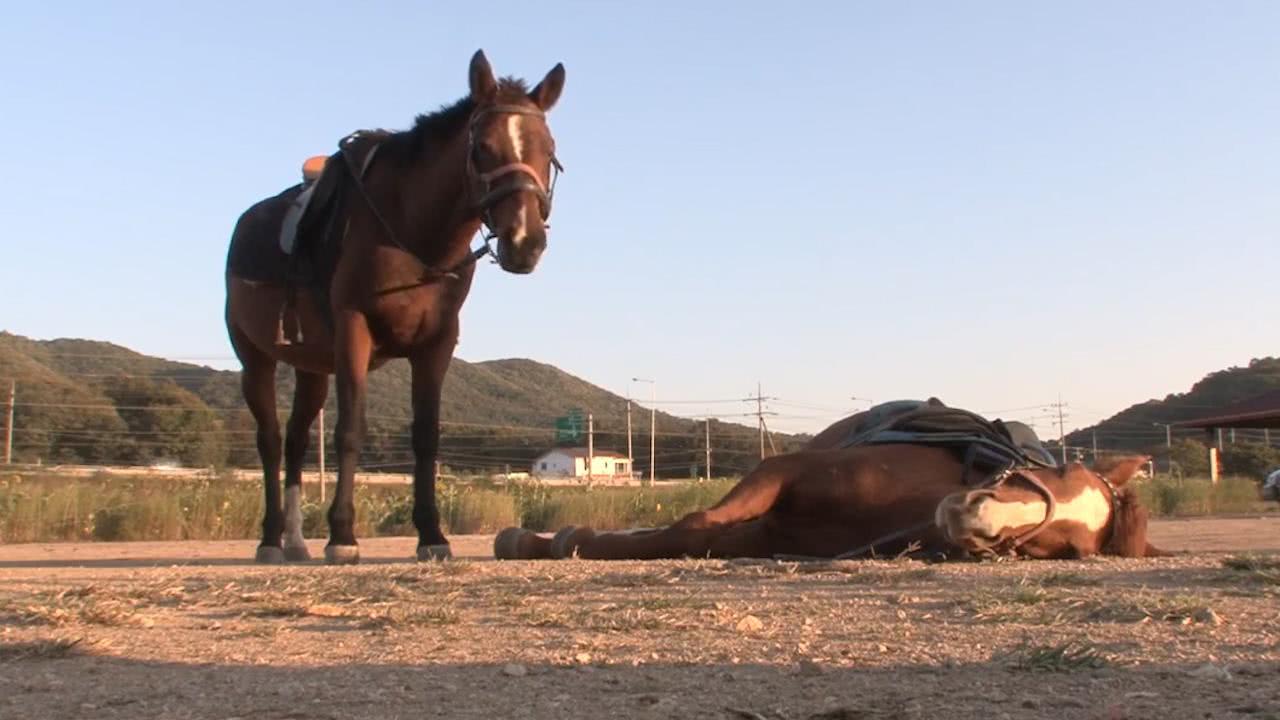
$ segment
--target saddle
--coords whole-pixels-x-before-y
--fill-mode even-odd
[[[1056,462],[1029,426],[1015,421],[989,420],[971,411],[948,407],[935,397],[925,401],[895,401],[874,407],[867,412],[867,417],[852,429],[840,446],[845,448],[863,445],[899,443],[945,447],[956,452],[964,463],[964,479],[966,484],[981,484],[995,474],[1014,467],[1056,467]]]
[[[285,300],[279,316],[276,345],[289,345],[304,342],[296,307],[298,288],[306,287],[320,298],[326,321],[332,322],[328,312],[328,289],[341,240],[338,230],[346,193],[356,181],[362,181],[373,161],[380,143],[391,133],[384,130],[358,130],[339,141],[337,153],[327,156],[313,156],[305,161],[302,168],[303,184],[284,214],[278,239],[280,250],[288,257]]]

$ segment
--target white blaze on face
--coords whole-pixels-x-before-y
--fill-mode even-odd
[[[966,525],[976,534],[998,536],[1004,531],[1019,527],[1038,524],[1044,520],[1047,508],[1043,501],[1021,502],[1001,502],[991,498],[979,503],[975,512],[967,518]],[[1089,487],[1071,500],[1056,504],[1054,521],[1072,521],[1082,524],[1091,532],[1097,532],[1105,526],[1111,511],[1109,499],[1097,488]]]
[[[521,122],[522,116],[518,114],[513,114],[507,117],[507,132],[512,144],[513,151],[516,162],[523,162],[523,142],[521,132]]]
[[[513,114],[507,117],[507,130],[516,162],[523,162],[523,142],[521,130],[522,115]],[[514,246],[518,247],[527,235],[527,216],[526,207],[522,204],[519,210],[513,227],[511,241]]]
[[[303,537],[301,528],[302,522],[302,517],[300,505],[300,486],[296,485],[285,488],[285,524],[283,541],[284,547],[305,547],[305,541]]]

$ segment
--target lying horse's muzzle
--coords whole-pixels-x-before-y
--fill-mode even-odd
[[[990,552],[1000,541],[999,533],[993,533],[989,523],[985,521],[984,503],[995,499],[995,490],[979,489],[950,495],[940,502],[935,511],[935,523],[949,542],[971,552],[983,553]]]
[[[971,552],[981,554],[1013,554],[1023,545],[1035,537],[1053,522],[1056,512],[1056,501],[1049,489],[1033,473],[1010,468],[985,487],[949,495],[940,502],[935,511],[935,523],[949,542]],[[1001,500],[998,495],[1001,488],[1010,478],[1018,478],[1039,496],[1038,500],[1030,503],[1016,500],[1007,502]]]

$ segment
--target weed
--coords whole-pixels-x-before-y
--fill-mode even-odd
[[[1067,672],[1085,669],[1095,669],[1105,667],[1111,664],[1111,660],[1095,645],[1082,641],[1068,641],[1060,644],[1042,645],[1022,644],[1000,658],[1008,661],[1013,669],[1025,671],[1052,672]]]

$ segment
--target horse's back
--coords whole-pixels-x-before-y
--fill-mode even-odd
[[[239,218],[233,231],[227,258],[227,273],[232,276],[251,281],[282,285],[285,281],[289,258],[280,248],[279,235],[283,218],[289,206],[301,191],[303,186],[295,185],[274,196],[262,200],[248,208]]]
[[[793,455],[796,463],[788,470],[793,479],[782,498],[780,510],[844,518],[877,512],[886,507],[914,503],[916,499],[940,497],[963,488],[961,463],[947,450],[935,447],[898,444],[858,446],[843,449],[802,451]]]

